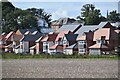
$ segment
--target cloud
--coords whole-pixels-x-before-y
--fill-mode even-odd
[[[54,12],[52,14],[52,19],[57,19],[65,17],[70,17],[68,15],[68,11],[60,8],[58,9]]]

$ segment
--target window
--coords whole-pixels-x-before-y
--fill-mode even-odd
[[[80,44],[85,44],[85,41],[79,41]]]
[[[58,45],[58,42],[56,40],[54,44],[57,45]]]
[[[96,43],[105,44],[105,40],[97,40]]]
[[[105,44],[105,40],[102,40],[102,44]]]
[[[48,45],[44,45],[46,46],[43,46],[43,50],[47,50],[48,49]]]
[[[85,49],[79,49],[80,52],[85,52]]]
[[[63,40],[63,44],[67,44],[67,41],[65,40]]]

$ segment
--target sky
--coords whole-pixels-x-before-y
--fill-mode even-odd
[[[12,2],[13,5],[18,8],[25,9],[23,10],[30,8],[42,8],[48,13],[52,15],[52,20],[54,20],[65,17],[75,18],[81,14],[81,9],[84,4],[94,4],[96,8],[96,9],[100,9],[101,10],[101,14],[106,17],[107,11],[107,9],[109,13],[110,12],[114,10],[117,10],[118,12],[118,2],[89,2],[91,1],[87,2],[83,2],[85,1],[79,2],[42,2],[36,1],[38,2],[34,1],[36,2],[21,2],[11,1],[13,0],[9,1]]]

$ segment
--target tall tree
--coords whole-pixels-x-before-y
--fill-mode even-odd
[[[2,16],[4,19],[8,12],[9,14],[10,12],[15,10],[15,8],[11,3],[6,0],[6,2],[2,2]]]
[[[16,31],[17,29],[32,28],[38,28],[39,30],[38,23],[38,18],[41,18],[45,20],[50,24],[51,19],[51,15],[50,15],[43,10],[45,9],[39,9],[33,8],[25,10],[22,10],[15,7],[9,2],[2,2],[2,15],[3,13],[2,20],[2,30],[3,32],[7,32],[7,33],[11,31],[12,29],[12,31]]]
[[[120,20],[120,14],[116,12],[118,11],[115,10],[111,12],[110,12],[108,16],[108,20],[114,22],[119,22]]]
[[[81,17],[83,18],[86,25],[90,25],[99,24],[100,23],[102,18],[101,19],[101,14],[99,9],[95,9],[95,6],[92,4],[87,4],[83,5],[83,6],[81,10]]]
[[[25,10],[18,9],[14,11],[7,14],[6,17],[5,22],[3,24],[4,28],[3,26],[3,31],[6,32],[8,32],[12,30],[12,31],[16,31],[18,29],[31,28],[35,28],[33,27],[38,28],[37,21],[36,17],[35,17],[29,13],[29,12]]]
[[[51,17],[51,15],[45,12],[44,9],[39,8],[41,9],[32,8],[30,8],[26,10],[30,11],[31,14],[41,19],[44,19],[48,24],[49,25],[50,25]]]

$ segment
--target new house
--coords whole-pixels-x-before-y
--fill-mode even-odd
[[[109,28],[103,28],[96,30],[94,33],[93,40],[95,43],[95,44],[89,47],[89,53],[92,55],[97,55],[95,54],[99,55],[104,54],[108,54],[112,53],[112,50],[114,53],[115,47],[118,47],[118,40],[117,36],[119,36],[117,34],[113,29]]]
[[[54,45],[55,45],[55,40],[57,36],[57,34],[49,34],[47,35],[40,41],[43,42],[43,52],[48,53],[50,53],[50,47]]]
[[[59,33],[58,34],[56,38],[54,43],[56,43],[54,45],[50,47],[50,51],[52,54],[57,53],[63,53],[65,48],[68,46],[64,45],[63,44],[63,40],[65,35],[69,34],[73,34],[73,32],[69,31],[63,31]]]
[[[22,53],[29,53],[30,52],[31,54],[35,54],[36,52],[35,53],[36,49],[33,53],[33,50],[31,53],[30,51],[31,47],[35,49],[35,45],[36,45],[35,41],[40,38],[43,34],[38,32],[38,33],[30,35],[23,35],[25,36],[21,39],[20,44],[20,49],[23,50],[19,52]]]

